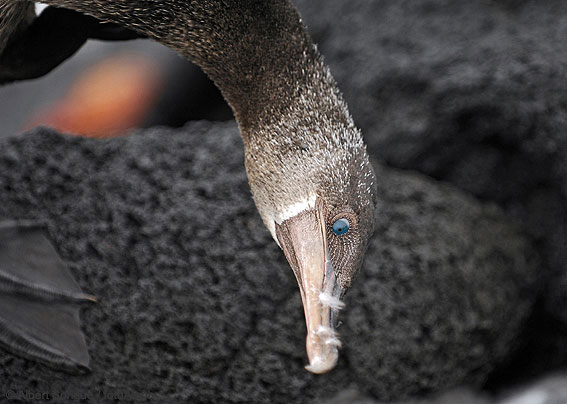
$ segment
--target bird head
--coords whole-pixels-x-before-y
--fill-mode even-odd
[[[360,133],[349,118],[342,120],[324,120],[324,127],[301,127],[294,118],[265,129],[257,136],[245,136],[245,159],[250,185],[256,205],[265,224],[284,253],[297,279],[303,304],[307,331],[306,346],[309,362],[306,369],[314,373],[325,373],[334,367],[338,359],[338,349],[341,344],[336,332],[338,312],[344,305],[343,296],[350,287],[362,264],[368,241],[373,232],[376,197],[376,178]]]

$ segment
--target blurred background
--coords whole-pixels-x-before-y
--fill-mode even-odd
[[[182,126],[186,121],[203,119],[221,121],[232,119],[232,114],[219,92],[201,70],[169,49],[152,41],[142,40],[111,42],[89,40],[75,55],[44,77],[0,87],[0,136],[18,133],[39,125],[50,126],[62,132],[102,138],[124,135],[132,128],[162,125],[174,127]],[[36,13],[41,13],[46,5],[36,4]]]

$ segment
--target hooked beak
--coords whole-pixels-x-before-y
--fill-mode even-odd
[[[341,300],[346,290],[338,284],[327,245],[325,222],[320,209],[315,208],[306,210],[276,226],[276,234],[279,242],[296,276],[299,286],[304,309],[307,330],[306,347],[309,363],[305,369],[313,373],[321,374],[330,370],[336,365],[338,358],[338,349],[341,345],[335,330],[337,323],[338,311],[345,305]]]

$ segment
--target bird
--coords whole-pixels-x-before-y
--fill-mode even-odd
[[[244,146],[244,163],[252,196],[260,216],[275,241],[282,250],[297,280],[304,310],[306,329],[307,371],[318,374],[327,372],[337,365],[341,342],[336,330],[339,312],[344,306],[344,296],[361,268],[369,239],[373,233],[377,200],[376,179],[360,129],[356,127],[343,96],[294,5],[288,0],[167,0],[144,2],[136,0],[47,0],[48,8],[72,13],[68,20],[89,18],[94,33],[112,31],[111,39],[146,37],[164,44],[195,63],[211,78],[231,107],[239,127]],[[32,41],[26,33],[35,24],[22,16],[16,30],[4,28],[8,8],[20,7],[20,17],[27,3],[14,0],[3,0],[0,5],[0,53],[3,30],[8,38],[4,51],[17,48],[21,38]],[[9,80],[19,80],[18,74],[9,68],[9,54],[0,56],[0,79],[4,70],[10,73]],[[51,68],[57,61],[52,58],[46,65]],[[24,68],[23,79],[31,74]],[[62,45],[68,52],[69,44]]]

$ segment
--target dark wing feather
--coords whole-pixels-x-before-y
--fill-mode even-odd
[[[89,38],[105,40],[125,40],[143,37],[139,34],[111,23],[102,23],[94,18],[71,10],[52,7],[48,7],[34,20],[29,22],[30,2],[0,0],[0,84],[21,80],[36,78],[45,75],[74,54]]]
[[[39,226],[25,226],[5,223],[0,225],[0,343],[14,353],[54,365],[77,369],[88,368],[89,358],[84,337],[80,328],[79,310],[83,301],[93,301],[93,298],[83,293],[45,235],[44,230]]]

